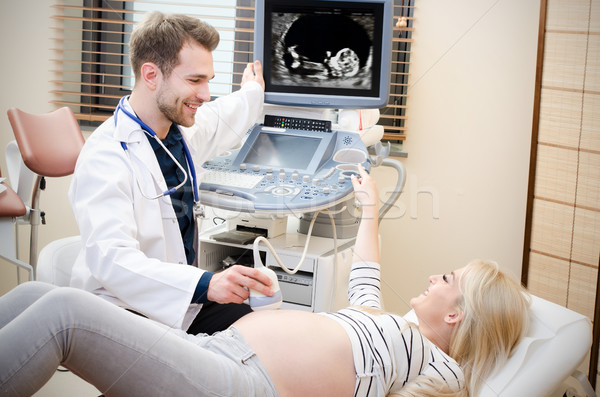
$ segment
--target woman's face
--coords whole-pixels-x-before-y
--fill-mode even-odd
[[[425,322],[433,326],[441,321],[451,322],[459,320],[461,318],[454,318],[453,315],[460,315],[457,311],[456,304],[461,295],[459,287],[460,280],[465,268],[463,267],[452,272],[444,274],[429,276],[429,287],[420,295],[411,299],[410,303],[416,314],[420,323]]]

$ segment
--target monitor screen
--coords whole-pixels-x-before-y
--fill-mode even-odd
[[[319,146],[321,139],[314,137],[306,137],[295,135],[273,134],[261,132],[257,137],[248,152],[243,161],[245,163],[256,164],[273,167],[300,170],[306,169],[309,165]]]
[[[266,87],[265,102],[272,104],[337,108],[370,108],[386,106],[388,98],[390,73],[392,19],[391,0],[310,0],[306,1],[288,0],[256,0],[255,38],[254,49],[256,58],[262,61]]]

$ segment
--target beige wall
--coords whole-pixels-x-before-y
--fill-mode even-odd
[[[409,156],[404,162],[409,176],[406,188],[396,209],[382,222],[384,295],[387,309],[402,312],[406,310],[408,300],[426,289],[428,275],[452,270],[477,257],[497,260],[503,268],[520,278],[521,270],[533,102],[539,9],[539,1],[506,0],[501,2],[470,0],[447,1],[416,0],[415,28],[409,84],[406,150]],[[375,172],[381,187],[392,185],[385,181],[395,173],[382,169]],[[433,196],[440,202],[434,211]],[[439,208],[439,218],[435,219],[434,214]]]
[[[7,143],[14,138],[6,113],[8,108],[17,107],[30,113],[43,113],[53,110],[54,106],[49,103],[51,96],[49,92],[53,88],[50,81],[57,77],[50,71],[57,66],[50,60],[57,55],[50,50],[59,44],[50,39],[53,23],[51,19],[53,0],[21,0],[0,2],[0,13],[3,17],[0,26],[0,53],[2,57],[2,63],[0,67],[0,140],[0,166],[5,177],[7,177],[5,150]],[[47,189],[42,194],[41,205],[47,214],[47,225],[40,226],[39,241],[40,248],[54,239],[78,233],[70,207],[65,200],[69,182],[68,178],[53,178],[47,180]],[[0,260],[0,295],[16,284],[16,269]],[[21,244],[26,260],[28,257],[28,228],[21,227]]]
[[[387,309],[405,312],[410,297],[424,291],[428,274],[447,271],[461,266],[474,257],[493,258],[516,276],[520,276],[533,96],[534,75],[539,5],[538,1],[506,0],[502,2],[491,1],[459,0],[452,2],[417,0],[416,16],[409,97],[408,138],[404,148],[410,155],[404,160],[409,178],[404,194],[382,223],[384,292]],[[50,39],[50,0],[22,0],[0,3],[0,13],[5,16],[0,32],[0,46],[3,59],[0,133],[1,165],[5,171],[4,147],[13,136],[5,114],[7,107],[16,106],[31,112],[44,112],[52,109],[49,95],[53,53],[49,50],[54,44]],[[40,228],[40,247],[57,238],[78,233],[66,197],[68,178],[50,180],[41,202],[48,215],[48,224]],[[0,263],[0,293],[4,293],[17,280],[12,266]],[[391,189],[394,170],[376,169],[374,174],[382,190]],[[432,197],[440,204],[434,209]]]

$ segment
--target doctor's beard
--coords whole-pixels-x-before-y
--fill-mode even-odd
[[[191,100],[173,99],[174,95],[162,88],[157,95],[157,107],[166,118],[173,123],[186,127],[190,127],[194,125],[195,121],[195,112],[191,115],[191,119],[188,119],[185,114],[187,107],[186,102],[199,104],[197,99]],[[198,107],[202,105],[201,101]]]

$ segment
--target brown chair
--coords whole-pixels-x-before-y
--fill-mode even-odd
[[[4,184],[4,181],[0,181],[0,217],[5,217],[14,218],[22,216],[26,214],[26,208],[23,202],[19,196],[11,188],[11,187]],[[0,177],[2,177],[1,168],[0,170]]]
[[[64,107],[55,111],[40,115],[27,113],[15,108],[10,108],[7,112],[24,164],[37,175],[33,187],[29,222],[31,226],[30,245],[30,264],[35,270],[38,255],[37,248],[37,230],[40,220],[45,223],[39,206],[40,198],[40,191],[45,188],[45,177],[61,177],[71,175],[74,170],[76,161],[84,143],[84,139],[76,119],[70,108]]]
[[[26,269],[29,273],[29,280],[33,280],[33,268],[29,265],[19,260],[15,255],[15,227],[16,219],[25,215],[27,211],[25,205],[21,199],[13,189],[1,180],[0,183],[0,233],[3,237],[0,241],[0,258],[4,259],[20,268]],[[17,270],[17,275],[18,283],[20,283],[20,272]],[[0,169],[0,177],[2,176]]]

